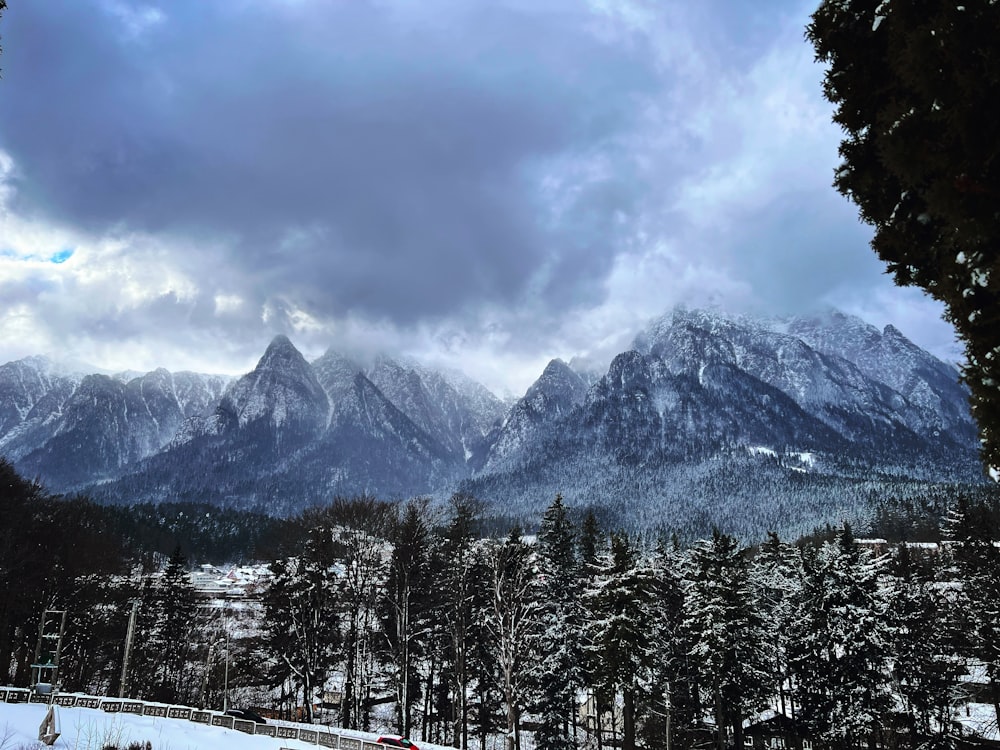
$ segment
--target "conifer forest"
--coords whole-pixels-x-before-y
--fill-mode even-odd
[[[7,684],[26,685],[43,610],[68,611],[58,688],[204,707],[249,706],[282,717],[371,731],[394,731],[413,739],[465,748],[639,748],[742,747],[756,722],[784,715],[806,741],[833,748],[950,746],[975,739],[959,722],[972,701],[1000,714],[1000,571],[997,545],[998,497],[984,494],[923,503],[885,502],[861,537],[847,525],[793,541],[772,536],[749,548],[723,532],[689,544],[601,529],[592,513],[581,516],[556,496],[532,532],[520,529],[484,536],[482,506],[471,496],[455,495],[444,509],[423,502],[389,503],[369,497],[338,499],[286,521],[188,508],[187,524],[178,510],[102,508],[82,498],[53,498],[1,462],[0,654]],[[199,596],[191,584],[191,566],[211,558],[212,537],[229,558],[269,560],[263,585],[238,601]],[[124,645],[130,612],[135,612],[133,645],[125,667]]]

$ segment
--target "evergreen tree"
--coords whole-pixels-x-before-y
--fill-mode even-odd
[[[962,583],[962,602],[967,624],[967,636],[963,643],[963,652],[984,669],[996,718],[1000,723],[1000,551],[997,547],[998,531],[994,512],[985,501],[971,502],[960,496],[946,523],[945,535],[951,541],[956,564],[954,572]]]
[[[772,693],[773,661],[767,647],[767,634],[751,586],[748,562],[734,539],[715,530],[712,539],[697,543],[690,552],[685,597],[685,628],[691,641],[690,655],[697,666],[700,685],[706,690],[715,715],[718,749],[724,750],[730,732],[734,746],[743,747],[743,721],[751,713],[764,707]]]
[[[539,572],[537,597],[540,607],[538,630],[533,640],[533,647],[540,657],[536,670],[538,697],[537,711],[539,715],[536,743],[552,750],[560,750],[573,747],[575,742],[570,727],[576,716],[575,691],[584,681],[582,651],[579,634],[582,624],[581,604],[578,595],[574,532],[561,496],[557,496],[544,514],[538,536],[537,551]]]
[[[265,648],[272,658],[271,682],[275,687],[290,683],[301,693],[306,721],[312,722],[315,692],[323,687],[336,661],[340,640],[338,613],[338,587],[336,562],[330,528],[318,526],[311,530],[298,558],[276,560],[270,565],[274,577],[264,596]]]
[[[751,565],[753,595],[759,605],[766,633],[765,641],[778,691],[778,710],[784,715],[789,715],[791,708],[789,701],[789,672],[788,663],[789,637],[793,621],[799,616],[795,605],[800,595],[801,577],[800,558],[793,547],[781,541],[777,534],[771,532]]]
[[[192,644],[195,639],[196,617],[196,602],[187,567],[187,560],[178,546],[171,555],[157,589],[158,620],[154,636],[162,646],[160,661],[157,700],[169,702],[182,702],[191,700],[189,688],[191,684],[187,670]]]
[[[452,715],[452,742],[461,750],[468,748],[470,707],[469,702],[469,689],[471,680],[470,657],[477,582],[482,581],[473,547],[480,511],[479,502],[469,496],[457,494],[451,498],[452,519],[445,532],[441,551],[444,564],[442,586],[443,598],[442,615],[448,640],[447,664],[443,666],[449,680]]]
[[[599,691],[605,693],[613,706],[620,695],[622,727],[621,747],[625,750],[634,750],[637,746],[637,707],[648,691],[652,666],[657,657],[653,636],[656,613],[655,606],[656,574],[640,557],[633,544],[624,533],[612,534],[609,566],[604,579],[599,583],[591,602],[592,618],[588,625],[590,631],[588,645],[594,665],[594,675]]]
[[[910,731],[933,739],[933,745],[941,747],[953,746],[955,737],[952,731],[962,697],[958,679],[967,672],[964,665],[956,656],[961,629],[961,621],[954,596],[943,590],[933,579],[915,574],[913,566],[904,563],[901,567],[902,573],[895,581],[891,604],[893,672],[899,695],[910,720]],[[907,556],[905,545],[900,545],[900,555]]]
[[[865,743],[874,748],[885,716],[891,705],[889,686],[890,635],[886,600],[878,582],[882,561],[860,549],[846,525],[844,530],[834,541],[803,549],[802,562],[803,583],[796,606],[800,615],[792,623],[789,664],[795,684],[799,716],[818,738],[836,747],[850,748]]]
[[[946,315],[965,345],[967,359],[962,373],[972,392],[973,413],[979,424],[986,464],[1000,468],[1000,216],[995,208],[1000,196],[1000,123],[995,116],[995,92],[1000,86],[1000,49],[994,42],[1000,32],[1000,4],[982,1],[931,4],[860,0],[823,0],[806,30],[820,61],[828,64],[823,93],[837,108],[833,120],[847,132],[839,150],[844,162],[836,172],[835,187],[859,206],[861,218],[876,229],[871,245],[900,285],[916,285],[946,305]]]
[[[411,710],[420,697],[420,682],[416,667],[416,659],[422,654],[423,637],[429,605],[430,569],[430,533],[423,519],[427,503],[410,502],[402,510],[402,516],[392,531],[393,550],[389,565],[388,580],[382,610],[383,629],[390,663],[395,673],[397,730],[403,736],[410,736],[412,724]]]
[[[685,597],[682,564],[683,559],[676,546],[660,542],[652,564],[655,583],[653,608],[657,613],[653,626],[653,649],[656,656],[652,663],[648,713],[649,717],[641,732],[647,746],[690,746],[694,743],[693,731],[700,719],[697,692],[698,683],[694,660],[690,658],[691,644],[684,629]]]

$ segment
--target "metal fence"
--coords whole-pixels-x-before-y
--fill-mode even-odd
[[[78,707],[103,710],[108,713],[121,713],[187,721],[230,729],[253,735],[266,736],[282,739],[292,739],[322,747],[338,750],[385,750],[385,746],[323,726],[290,722],[259,724],[214,711],[203,710],[189,707],[125,699],[56,692],[41,694],[26,688],[0,687],[0,702],[13,703],[39,703],[55,705],[66,708]]]

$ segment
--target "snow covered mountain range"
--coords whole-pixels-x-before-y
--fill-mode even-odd
[[[806,532],[814,523],[861,515],[879,492],[918,496],[941,484],[982,482],[975,429],[956,369],[921,350],[890,325],[883,331],[838,312],[781,320],[735,317],[699,310],[678,309],[652,322],[601,376],[580,372],[554,359],[521,399],[510,406],[470,379],[382,357],[365,367],[331,350],[310,364],[283,335],[274,339],[253,371],[239,378],[162,371],[114,376],[67,372],[36,356],[0,366],[0,451],[26,476],[40,478],[50,491],[86,493],[108,502],[191,500],[289,513],[336,495],[374,494],[386,498],[471,491],[503,518],[532,521],[558,491],[576,508],[592,507],[610,524],[646,527],[663,525],[696,533],[715,523],[734,533],[757,535],[768,528]]]

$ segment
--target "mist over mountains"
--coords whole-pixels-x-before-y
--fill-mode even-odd
[[[286,515],[338,495],[371,494],[387,498],[472,492],[500,519],[532,523],[558,492],[575,508],[593,508],[606,524],[638,528],[664,527],[695,535],[715,526],[754,538],[771,529],[795,534],[820,523],[864,516],[879,495],[924,498],[944,485],[983,482],[976,432],[957,370],[914,345],[891,325],[882,330],[838,312],[779,320],[729,316],[701,310],[678,309],[652,322],[603,374],[583,372],[553,359],[521,399],[510,405],[467,378],[382,356],[364,366],[332,350],[309,363],[286,337],[275,337],[252,372],[237,378],[161,370],[112,376],[64,371],[43,358],[31,357],[0,366],[0,450],[25,476],[38,477],[50,491],[88,494],[102,502],[197,501]]]

